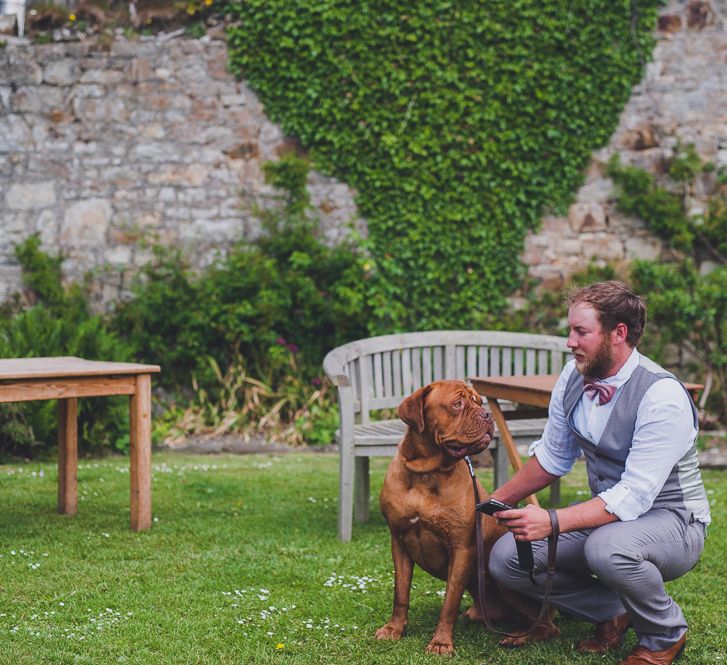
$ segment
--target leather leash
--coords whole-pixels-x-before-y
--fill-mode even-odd
[[[486,628],[490,631],[503,636],[517,638],[523,637],[531,633],[541,622],[547,611],[554,576],[557,547],[557,542],[560,532],[556,509],[548,509],[551,524],[552,532],[548,539],[548,558],[542,605],[538,616],[531,627],[527,631],[520,633],[509,633],[495,629],[489,619],[485,603],[485,568],[484,545],[482,530],[482,520],[484,517],[475,512],[475,530],[477,553],[477,589],[478,593],[477,604],[483,617]],[[479,503],[480,499],[475,472],[469,456],[462,457],[467,463],[473,484],[475,505]],[[531,580],[535,583],[531,570]]]

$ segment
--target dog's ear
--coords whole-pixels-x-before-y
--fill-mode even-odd
[[[397,408],[396,413],[400,419],[419,433],[423,432],[425,427],[424,418],[424,405],[426,396],[430,390],[429,385],[419,389],[404,399]]]

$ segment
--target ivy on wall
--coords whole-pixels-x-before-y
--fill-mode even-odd
[[[376,266],[379,308],[371,332],[399,329],[466,328],[490,324],[524,276],[520,256],[526,231],[536,228],[541,215],[549,208],[563,210],[582,179],[582,172],[593,150],[606,142],[650,52],[659,0],[420,0],[413,2],[396,0],[231,0],[228,10],[237,20],[227,33],[231,68],[258,92],[269,116],[310,150],[315,166],[355,187],[360,212],[368,221],[370,250]]]

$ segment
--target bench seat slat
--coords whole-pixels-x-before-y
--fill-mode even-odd
[[[412,392],[417,389],[423,386],[422,379],[422,350],[417,348],[418,349],[411,349],[411,358],[412,382]]]
[[[382,396],[391,396],[395,393],[393,392],[392,369],[392,359],[393,351],[384,353],[382,356],[383,366],[383,374],[384,386]]]
[[[422,386],[427,385],[433,381],[432,370],[432,349],[429,347],[425,347],[421,349],[422,355]]]
[[[403,394],[407,395],[414,391],[413,382],[412,359],[411,361],[412,352],[409,348],[401,351],[401,389]]]
[[[513,350],[510,348],[504,348],[502,351],[502,376],[511,376],[513,372],[512,365],[512,360]]]
[[[374,382],[373,387],[373,396],[384,396],[384,387],[383,368],[382,353],[377,353],[373,355]]]
[[[404,394],[402,384],[402,352],[399,350],[394,350],[392,353],[393,391],[393,395],[399,395]]]
[[[490,350],[490,360],[489,364],[490,368],[489,375],[495,376],[496,375],[502,375],[500,360],[500,353],[501,349],[498,347],[492,347]]]
[[[477,374],[472,374],[468,372],[477,372],[479,365],[479,351],[478,347],[472,345],[468,347],[467,364],[468,376],[477,376]]]
[[[479,350],[478,366],[477,371],[477,376],[490,376],[489,367],[489,348],[484,346],[480,346],[478,350]]]
[[[444,378],[443,347],[439,346],[432,349],[433,355],[433,372],[434,370],[433,380],[440,380]]]

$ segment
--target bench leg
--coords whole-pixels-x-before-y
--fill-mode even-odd
[[[340,445],[339,464],[339,495],[338,518],[338,531],[339,539],[344,542],[350,542],[352,535],[353,501],[354,493],[354,462],[353,451],[342,441]]]
[[[362,522],[368,521],[369,517],[370,482],[369,465],[369,457],[355,457],[355,509],[354,513],[357,521]]]
[[[498,446],[491,451],[493,459],[494,488],[498,488],[509,480],[509,461],[507,455],[500,445],[498,440]]]
[[[136,376],[136,393],[130,397],[130,446],[131,506],[131,529],[137,531],[151,528],[151,378],[149,374]]]
[[[77,470],[78,462],[77,439],[77,398],[72,398],[58,400],[58,512],[67,515],[75,515],[77,511]]]

